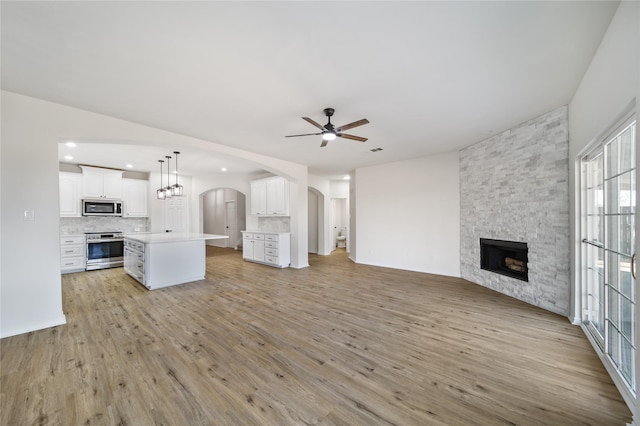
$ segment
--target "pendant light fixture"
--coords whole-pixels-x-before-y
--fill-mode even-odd
[[[163,188],[165,189],[165,198],[171,198],[172,196],[172,189],[170,183],[170,162],[171,156],[164,156],[167,160],[168,167],[167,168],[167,187]]]
[[[176,163],[175,176],[175,184],[171,187],[171,191],[173,196],[182,196],[183,194],[183,186],[178,184],[178,155],[181,153],[177,151],[174,151]]]
[[[162,187],[162,182],[163,176],[162,165],[164,162],[164,160],[158,160],[160,164],[160,189],[157,190],[157,199],[162,200],[166,199],[166,191],[164,187]]]

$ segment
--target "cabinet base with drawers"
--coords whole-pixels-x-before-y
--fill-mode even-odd
[[[86,250],[85,235],[73,235],[71,236],[61,237],[60,244],[61,242],[61,272],[62,274],[85,271],[86,265]]]
[[[249,261],[260,263],[270,266],[281,268],[285,268],[290,266],[290,233],[274,233],[264,232],[242,231],[243,237],[243,259]]]

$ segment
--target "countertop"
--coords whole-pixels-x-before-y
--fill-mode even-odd
[[[243,230],[242,233],[252,233],[271,234],[277,235],[284,234],[290,234],[290,232],[286,231],[274,231],[256,230]]]
[[[125,233],[125,238],[148,244],[160,243],[177,242],[202,240],[223,239],[229,238],[228,236],[222,235],[198,233],[175,233],[171,232],[169,233]]]

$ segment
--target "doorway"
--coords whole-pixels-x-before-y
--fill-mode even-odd
[[[348,232],[348,203],[346,198],[332,198],[331,201],[332,241],[332,245],[333,249],[340,248],[344,248],[348,252],[349,237]]]
[[[308,252],[311,253],[316,254],[319,252],[318,229],[318,207],[319,203],[318,197],[315,192],[310,189],[308,191]]]
[[[236,190],[228,188],[215,188],[204,193],[201,198],[202,206],[202,228],[204,233],[228,236],[228,239],[212,240],[207,241],[208,245],[237,249],[241,246],[242,238],[240,230],[245,228],[246,224],[245,199],[245,195]]]

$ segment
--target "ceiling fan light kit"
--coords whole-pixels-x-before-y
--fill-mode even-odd
[[[289,135],[285,137],[295,137],[315,135],[322,135],[322,140],[321,147],[325,147],[329,141],[333,140],[337,137],[349,139],[361,142],[366,142],[367,138],[357,136],[344,133],[342,131],[370,123],[366,118],[342,126],[336,127],[331,123],[331,117],[335,114],[335,109],[331,108],[325,108],[324,111],[325,116],[328,117],[328,122],[323,126],[312,119],[308,117],[303,117],[301,118],[322,131],[318,133],[316,133]]]

